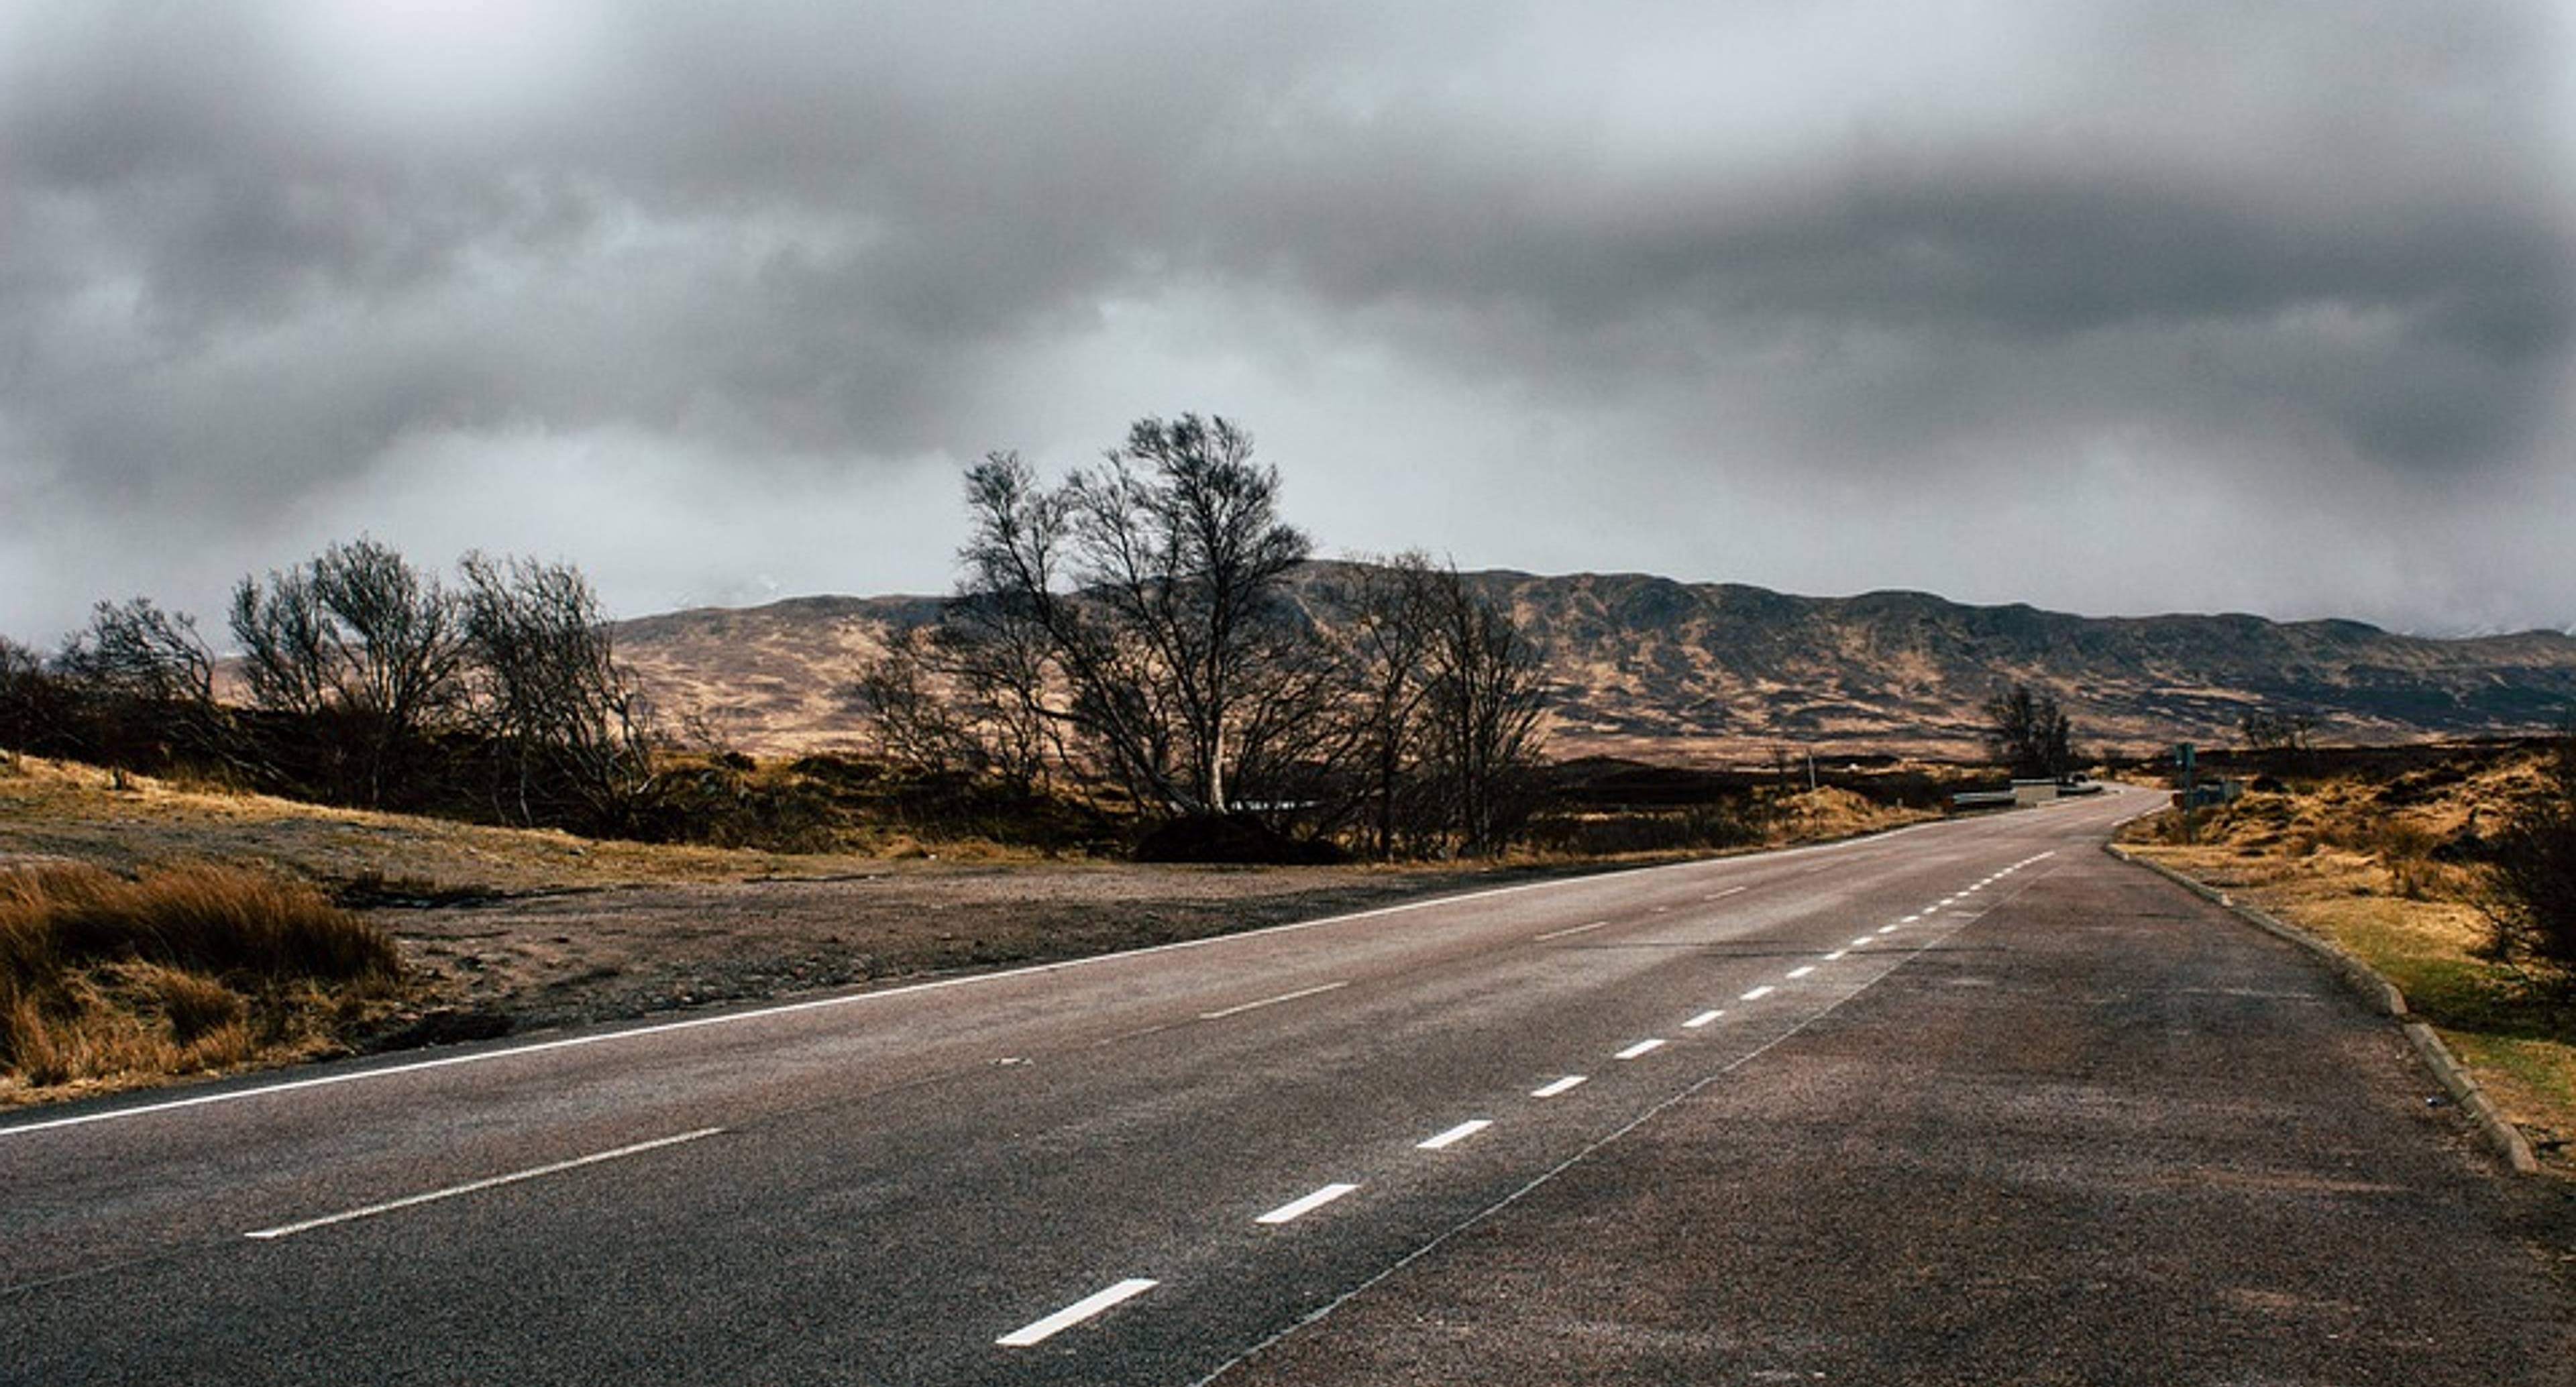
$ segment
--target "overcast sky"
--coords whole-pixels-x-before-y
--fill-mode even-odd
[[[99,598],[149,594],[218,628],[230,582],[365,532],[440,567],[474,546],[578,562],[621,615],[815,592],[945,591],[953,581],[962,466],[1008,447],[1052,470],[1088,462],[1144,414],[1222,413],[1247,426],[1284,476],[1286,510],[1331,553],[1423,546],[1468,567],[1651,572],[1833,595],[1894,586],[2101,614],[2232,609],[2442,632],[2576,623],[2576,25],[2562,4],[2040,0],[1614,4],[1262,3],[597,4],[558,0],[10,4],[0,8],[0,633],[49,647]]]

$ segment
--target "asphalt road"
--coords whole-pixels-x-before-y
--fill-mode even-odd
[[[2147,805],[2137,793],[1910,830],[1852,844],[1520,887],[1080,963],[20,1115],[0,1126],[0,1381],[185,1382],[1732,1382],[2576,1383],[2566,1194],[2497,1173],[2401,1042],[2300,954],[2096,849],[2110,822]]]

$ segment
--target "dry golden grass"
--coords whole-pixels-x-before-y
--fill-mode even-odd
[[[0,870],[0,1102],[58,1096],[65,1090],[134,1086],[186,1074],[301,1058],[341,1049],[350,1028],[390,1008],[402,993],[402,969],[392,939],[360,917],[334,906],[310,885],[257,871],[199,863],[152,870],[131,879],[85,864],[47,863]]]
[[[2417,1014],[2431,1023],[2555,1172],[2576,1176],[2576,1004],[2558,982],[2492,957],[2493,926],[2478,904],[2485,888],[2480,867],[2443,858],[2442,845],[2496,824],[2511,798],[2537,783],[2527,759],[2396,790],[2355,779],[2328,780],[2249,794],[2235,805],[2199,814],[2193,844],[2184,846],[2171,812],[2131,826],[2128,847],[2199,880],[2236,892],[2278,917],[2332,941],[2397,984]]]

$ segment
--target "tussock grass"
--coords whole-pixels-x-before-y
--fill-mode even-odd
[[[334,1051],[352,1026],[392,1004],[402,989],[402,966],[390,937],[305,883],[230,866],[191,864],[148,870],[130,879],[87,864],[64,863],[0,870],[0,1101],[71,1086],[114,1086]]]

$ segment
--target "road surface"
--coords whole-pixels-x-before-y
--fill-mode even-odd
[[[1523,886],[1077,963],[18,1114],[0,1124],[0,1380],[15,1382],[686,1382],[973,1383],[1732,1382],[2576,1383],[2564,1192],[2499,1175],[2402,1045],[2302,955],[2097,848],[2111,822],[2148,804],[2133,792],[1788,852]]]

